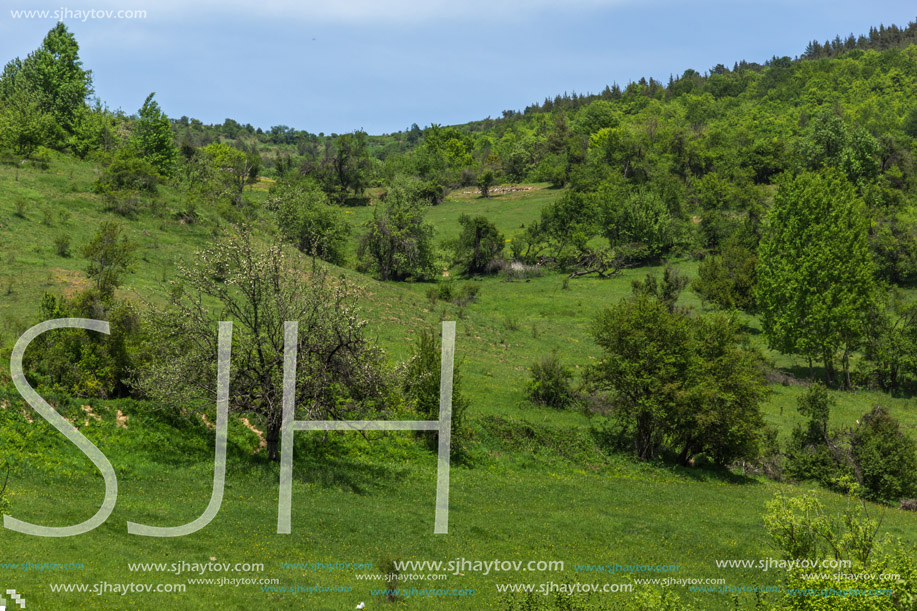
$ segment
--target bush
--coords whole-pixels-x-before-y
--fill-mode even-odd
[[[440,405],[441,359],[440,343],[430,330],[422,330],[415,345],[415,355],[404,365],[402,386],[406,396],[423,419],[438,420]],[[465,424],[465,415],[470,402],[462,392],[463,381],[460,362],[454,362],[453,374],[451,455],[453,459],[468,459],[467,443],[470,438],[470,431]],[[437,436],[425,432],[419,434],[423,435],[430,449],[435,451],[438,447]]]
[[[555,352],[532,364],[530,369],[531,379],[527,381],[525,389],[527,397],[534,403],[559,409],[563,409],[575,404],[577,400],[576,394],[571,385],[573,371],[559,360]]]
[[[652,259],[658,257],[671,249],[674,243],[673,232],[673,220],[666,204],[658,194],[647,189],[641,188],[626,193],[622,199],[606,199],[604,213],[605,219],[604,228],[605,234],[612,248],[627,246],[634,250],[634,258]]]
[[[433,206],[441,204],[445,198],[446,192],[445,187],[435,180],[430,180],[417,183],[415,188],[417,198],[428,203]]]
[[[851,452],[861,474],[863,491],[861,496],[874,501],[897,504],[900,499],[913,496],[917,491],[917,445],[914,440],[902,433],[898,422],[883,407],[876,407],[873,411],[863,416],[851,437]]]
[[[843,457],[839,456],[841,440],[836,433],[828,430],[829,413],[836,403],[822,384],[812,384],[798,400],[797,407],[800,414],[807,418],[807,424],[794,427],[787,449],[786,472],[792,478],[799,481],[815,481],[827,486],[833,486],[845,476],[850,474],[844,463]]]
[[[382,281],[429,278],[435,272],[435,248],[433,242],[434,227],[424,220],[429,205],[414,194],[409,184],[401,182],[392,185],[386,196],[384,205],[375,207],[372,219],[365,224],[366,232],[359,243],[358,254],[362,269],[374,272]]]
[[[698,266],[698,278],[692,282],[692,287],[703,299],[726,309],[736,308],[751,312],[755,310],[755,292],[757,284],[757,258],[755,254],[737,242],[729,241],[724,247],[721,255],[707,257]]]
[[[284,182],[272,187],[268,207],[275,210],[277,223],[284,237],[304,253],[309,254],[338,265],[344,262],[347,239],[350,237],[351,229],[340,209],[329,204],[327,197],[317,184],[310,180],[304,179],[293,182]]]
[[[799,400],[799,412],[808,418],[807,426],[798,426],[794,429],[787,451],[787,473],[797,480],[812,480],[843,492],[853,492],[866,499],[889,504],[897,504],[900,499],[917,495],[917,443],[902,433],[898,422],[881,406],[859,418],[856,428],[850,431],[829,431],[827,425],[834,402],[822,385],[812,385]]]
[[[825,610],[836,611],[859,611],[863,609],[910,609],[916,593],[913,576],[917,570],[914,559],[914,550],[905,548],[900,541],[896,542],[880,531],[880,521],[870,518],[865,504],[849,506],[841,515],[830,515],[814,493],[792,498],[779,492],[768,504],[762,520],[783,560],[808,561],[802,566],[798,565],[783,572],[782,585],[784,591],[817,592],[830,588],[840,593],[854,589],[862,592],[891,586],[880,577],[884,574],[899,574],[901,579],[894,583],[894,596],[867,605],[865,596],[787,596],[766,608],[805,611]],[[841,574],[814,573],[807,566],[820,566],[824,560],[849,562]]]
[[[504,247],[504,235],[484,216],[471,217],[463,213],[458,219],[462,230],[454,245],[454,261],[462,266],[467,275],[477,275],[489,272],[492,268],[492,262],[500,256]]]
[[[426,292],[426,297],[433,303],[438,300],[448,302],[460,307],[463,307],[476,300],[480,287],[471,283],[465,283],[459,286],[450,278],[443,278],[434,285],[429,287]]]
[[[70,243],[71,239],[69,235],[65,234],[60,234],[54,240],[55,250],[58,256],[66,258],[70,256]]]
[[[626,431],[637,458],[650,459],[663,454],[676,457],[679,464],[685,465],[701,453],[720,465],[759,456],[758,445],[763,425],[760,404],[767,392],[758,354],[739,343],[739,324],[730,316],[691,316],[677,308],[671,310],[663,300],[644,291],[600,313],[593,325],[593,336],[604,352],[602,360],[588,370],[587,377],[593,390],[608,392],[614,402],[614,416]]]
[[[124,148],[117,152],[103,171],[95,186],[95,191],[100,194],[111,194],[117,192],[133,192],[144,193],[152,195],[156,193],[159,176],[155,168],[147,161],[139,156],[133,148]]]
[[[130,303],[118,302],[94,289],[88,289],[68,298],[58,298],[46,292],[42,299],[38,314],[40,320],[74,317],[93,318],[110,321],[112,334],[100,342],[98,334],[81,329],[68,329],[37,337],[25,356],[24,364],[32,380],[45,388],[67,393],[72,396],[91,398],[125,397],[129,392],[126,381],[133,375],[138,346],[142,341],[138,312]]]

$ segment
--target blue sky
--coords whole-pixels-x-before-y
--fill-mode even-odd
[[[228,117],[265,128],[279,123],[314,132],[340,133],[362,128],[371,133],[398,131],[411,125],[452,124],[499,115],[503,109],[517,109],[564,91],[598,92],[606,85],[652,76],[662,81],[691,67],[703,72],[719,62],[731,66],[736,60],[763,61],[774,55],[799,55],[809,40],[833,38],[834,34],[859,34],[880,23],[903,25],[917,17],[913,1],[869,2],[841,0],[711,0],[683,2],[664,0],[469,0],[459,3],[436,0],[246,0],[59,0],[55,3],[2,0],[0,12],[0,61],[23,56],[38,46],[55,19],[13,19],[11,10],[146,10],[146,19],[63,19],[80,43],[85,66],[93,70],[97,95],[111,107],[134,113],[152,90],[169,116],[188,115],[212,124]]]

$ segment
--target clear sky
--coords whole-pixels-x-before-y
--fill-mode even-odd
[[[151,90],[169,116],[187,115],[211,123],[231,118],[265,128],[281,124],[317,133],[346,132],[361,128],[373,134],[407,129],[411,124],[453,124],[500,115],[503,109],[517,109],[562,92],[598,92],[612,82],[623,84],[647,75],[664,81],[690,67],[702,72],[721,62],[730,66],[739,59],[762,62],[774,55],[799,55],[809,40],[867,32],[870,25],[904,24],[917,18],[914,1],[784,0],[467,0],[461,3],[442,0],[62,0],[56,1],[1,0],[0,7],[0,62],[30,53],[56,21],[52,18],[13,18],[12,10],[145,10],[143,19],[79,18],[72,16],[63,20],[78,39],[85,66],[93,71],[97,95],[112,108],[134,113]]]

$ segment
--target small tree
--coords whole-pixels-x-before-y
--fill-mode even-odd
[[[917,593],[913,577],[917,571],[913,549],[893,540],[881,530],[881,520],[870,517],[867,505],[849,505],[838,515],[831,514],[813,492],[793,498],[778,492],[773,500],[767,503],[763,521],[777,551],[784,560],[795,561],[796,565],[781,574],[784,591],[809,592],[823,592],[829,589],[839,593],[851,591],[874,591],[888,587],[887,574],[900,575],[892,596],[873,605],[863,599],[876,597],[838,595],[828,597],[800,595],[784,597],[777,608],[789,611],[810,611],[816,609],[830,609],[834,611],[860,611],[864,609],[906,608]],[[822,565],[823,561],[844,561],[848,563],[842,574],[815,572],[809,567]],[[803,559],[808,565],[798,565]],[[903,601],[903,606],[896,605],[897,601]]]
[[[587,379],[595,389],[612,392],[616,416],[633,444],[635,455],[645,460],[666,452],[675,453],[680,464],[688,464],[697,454],[704,454],[718,464],[727,464],[739,458],[754,458],[757,454],[758,431],[764,426],[759,405],[765,394],[765,385],[757,356],[737,343],[738,324],[728,316],[692,317],[682,310],[670,310],[666,303],[647,292],[639,293],[605,310],[594,322],[593,334],[604,353],[602,360],[588,371]]]
[[[112,296],[114,291],[122,282],[124,275],[131,272],[135,256],[136,245],[123,232],[123,228],[118,223],[111,221],[103,221],[93,238],[83,247],[83,256],[89,259],[87,274],[90,279],[94,281],[96,290],[104,296]]]
[[[170,121],[154,99],[155,93],[150,93],[139,111],[139,115],[132,138],[142,156],[154,166],[160,174],[167,176],[172,174],[178,155],[178,150],[174,143],[173,134]]]
[[[917,445],[912,438],[902,432],[898,422],[883,407],[877,407],[872,411],[863,416],[852,433],[850,442],[852,456],[856,463],[862,483],[864,497],[871,500],[888,503],[897,503],[900,499],[914,496],[917,492]]]
[[[720,255],[707,256],[698,266],[698,277],[692,283],[692,289],[703,298],[721,308],[730,309],[736,308],[751,312],[755,311],[755,291],[757,284],[757,256],[738,242],[728,239]]]
[[[610,391],[615,396],[616,416],[628,432],[636,457],[643,459],[655,458],[664,447],[671,422],[669,417],[687,374],[691,362],[690,333],[685,317],[671,314],[663,302],[647,295],[638,295],[624,300],[602,312],[593,324],[593,334],[597,343],[604,351],[603,359],[589,371],[589,380],[597,389]]]
[[[668,207],[659,195],[645,188],[641,188],[628,193],[620,199],[607,199],[604,203],[604,231],[611,247],[636,246],[635,257],[651,259],[660,256],[670,249],[673,243],[672,220]]]
[[[463,213],[458,220],[462,230],[455,245],[454,254],[455,261],[464,267],[465,273],[469,275],[476,275],[486,273],[492,261],[502,253],[504,245],[504,238],[502,233],[497,230],[496,226],[483,216],[471,217]]]
[[[344,218],[340,209],[328,204],[327,196],[310,178],[290,181],[286,181],[272,187],[267,206],[275,211],[277,222],[283,236],[304,253],[315,256],[335,264],[343,264],[347,240],[351,232],[351,226]]]
[[[55,25],[47,34],[40,47],[23,60],[16,59],[7,64],[0,79],[0,101],[6,102],[17,89],[27,90],[35,96],[40,113],[51,117],[60,129],[72,132],[78,113],[85,105],[86,99],[92,92],[92,80],[91,71],[84,70],[79,55],[79,46],[75,38],[62,22]],[[57,143],[42,143],[51,146]]]
[[[414,349],[414,356],[404,365],[403,389],[417,411],[424,419],[435,420],[439,419],[441,370],[441,353],[440,343],[431,331],[424,329],[419,333]],[[470,400],[462,393],[463,379],[461,373],[461,362],[456,362],[453,369],[452,419],[452,433],[451,454],[453,458],[462,458],[467,456],[466,444],[470,434],[465,424],[465,416]],[[437,449],[437,437],[423,433],[431,449]]]
[[[257,179],[257,172],[260,167],[260,157],[253,153],[248,154],[225,143],[215,141],[203,149],[211,161],[218,181],[224,185],[224,191],[236,205],[241,205],[245,185]]]
[[[371,159],[368,151],[367,134],[363,131],[359,130],[351,134],[344,134],[328,141],[321,169],[322,182],[327,193],[334,202],[340,205],[346,204],[351,197],[360,198],[369,184],[371,165]]]
[[[18,155],[29,156],[40,146],[49,144],[59,138],[60,128],[51,115],[42,111],[40,97],[36,92],[22,85],[9,86],[5,97],[0,105],[0,149],[10,148]]]
[[[478,180],[478,184],[482,198],[488,198],[490,189],[493,185],[495,181],[495,176],[492,170],[488,169],[481,174]]]
[[[389,188],[383,205],[374,209],[373,218],[365,224],[366,232],[362,238],[358,250],[358,255],[364,267],[375,272],[383,280],[401,280],[411,277],[421,279],[434,274],[433,226],[423,220],[429,205],[420,200],[404,182],[398,181]]]
[[[193,265],[180,264],[178,280],[172,283],[166,308],[154,308],[151,317],[152,336],[159,351],[142,377],[135,382],[145,393],[159,400],[204,411],[216,398],[217,321],[231,319],[234,323],[230,377],[230,410],[253,414],[265,424],[268,458],[277,461],[282,412],[284,345],[284,322],[298,321],[296,388],[296,418],[321,420],[361,418],[384,412],[388,403],[387,384],[382,351],[366,337],[364,321],[359,317],[354,294],[343,278],[330,280],[324,267],[314,266],[310,275],[289,259],[281,244],[262,248],[245,230],[198,254]]]

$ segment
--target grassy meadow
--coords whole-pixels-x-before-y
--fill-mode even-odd
[[[231,423],[226,491],[220,513],[206,529],[174,540],[128,536],[126,521],[165,526],[189,522],[207,507],[213,475],[213,431],[203,422],[191,421],[147,403],[125,400],[80,400],[54,396],[48,399],[109,457],[119,476],[119,499],[114,513],[102,527],[79,537],[47,540],[0,529],[2,563],[82,562],[82,570],[0,571],[0,583],[28,594],[29,608],[40,609],[352,609],[364,601],[368,610],[392,606],[372,591],[385,582],[356,580],[353,570],[321,571],[281,568],[284,563],[368,562],[378,574],[387,560],[563,560],[563,572],[449,575],[448,581],[407,582],[417,588],[473,588],[474,596],[400,597],[392,609],[500,609],[496,584],[553,581],[627,583],[628,576],[575,572],[574,564],[679,564],[678,578],[724,578],[729,585],[773,585],[778,575],[748,570],[717,570],[713,560],[774,557],[760,515],[777,490],[808,490],[741,474],[638,463],[606,450],[592,432],[599,416],[532,406],[522,389],[534,359],[554,352],[579,373],[601,355],[590,335],[591,320],[605,307],[630,294],[631,282],[661,267],[629,268],[610,280],[589,276],[568,281],[556,271],[526,281],[460,280],[479,284],[478,300],[462,308],[426,297],[430,283],[381,283],[344,268],[340,270],[358,289],[363,314],[393,364],[407,359],[420,329],[437,329],[441,320],[457,320],[457,352],[470,402],[469,423],[474,432],[473,465],[452,467],[449,536],[432,536],[437,459],[408,433],[377,435],[296,433],[292,535],[276,535],[279,468],[260,452],[258,435],[234,417]],[[43,525],[70,524],[92,516],[102,498],[102,480],[84,456],[26,408],[8,382],[8,353],[18,335],[36,321],[36,307],[43,293],[68,294],[86,283],[81,249],[104,218],[117,218],[139,245],[137,265],[119,295],[138,302],[157,299],[158,287],[174,275],[176,261],[189,258],[229,226],[218,215],[203,210],[196,224],[178,219],[179,196],[166,186],[154,203],[127,220],[112,214],[91,190],[99,170],[93,164],[55,155],[47,169],[0,165],[0,320],[4,393],[0,399],[0,441],[10,466],[11,516]],[[265,592],[260,585],[188,586],[185,594],[84,594],[51,592],[50,583],[185,583],[187,575],[128,570],[128,563],[210,561],[264,563],[264,573],[223,576],[277,578],[281,586],[351,586],[351,591],[316,594]],[[562,192],[537,183],[532,189],[482,199],[461,189],[428,213],[440,240],[456,237],[461,213],[484,214],[510,239]],[[876,403],[886,405],[911,436],[917,436],[913,398],[859,392],[833,392],[838,402],[832,425],[849,426]],[[775,384],[765,404],[765,419],[785,438],[802,418],[795,408],[802,386]],[[915,514],[888,508],[882,529],[915,544]],[[705,610],[736,608],[729,595],[688,593],[678,592]],[[852,501],[822,490],[818,498],[838,511]],[[355,228],[372,215],[372,207],[346,209]],[[745,317],[751,341],[763,346],[756,319]],[[681,306],[705,307],[690,289],[682,294]],[[801,367],[801,362],[767,353],[780,368]],[[673,262],[687,276],[695,274],[696,262],[683,260]],[[256,218],[258,233],[268,239],[277,229]],[[61,253],[54,240],[69,237],[69,253]],[[739,608],[752,608],[752,597],[742,595]],[[253,189],[252,199],[263,198],[263,189]]]

